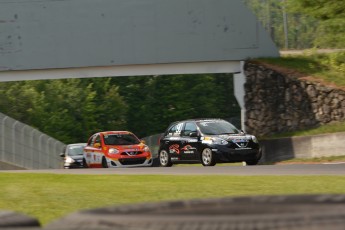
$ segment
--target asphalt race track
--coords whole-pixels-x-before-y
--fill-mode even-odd
[[[23,173],[42,173],[65,174],[83,174],[87,175],[98,174],[108,174],[131,175],[205,175],[245,175],[249,176],[256,175],[345,175],[345,165],[344,161],[339,163],[323,164],[305,164],[283,165],[268,165],[246,166],[223,166],[205,167],[197,165],[192,165],[174,166],[170,168],[152,167],[130,168],[120,168],[82,169],[53,169],[31,170],[2,170],[0,172]]]

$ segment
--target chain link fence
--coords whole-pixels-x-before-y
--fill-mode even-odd
[[[62,159],[60,154],[65,146],[65,144],[33,128],[29,126],[0,113],[0,161],[27,169],[47,169],[62,168]]]

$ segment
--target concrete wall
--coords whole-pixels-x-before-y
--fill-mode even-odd
[[[344,143],[345,137],[345,132],[339,132],[341,133],[336,133],[319,135],[296,137],[265,140],[259,141],[263,149],[263,157],[261,162],[269,163],[278,162],[283,160],[287,160],[295,158],[304,158],[304,159],[325,157],[332,156],[345,156],[345,147]]]

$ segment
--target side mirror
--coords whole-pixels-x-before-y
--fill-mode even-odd
[[[65,153],[60,153],[60,157],[65,157]]]
[[[100,148],[101,146],[101,144],[99,143],[94,143],[94,148]]]
[[[191,137],[198,137],[198,133],[195,131],[192,132],[188,135]]]

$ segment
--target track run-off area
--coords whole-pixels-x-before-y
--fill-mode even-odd
[[[269,165],[245,166],[223,166],[223,165],[211,167],[206,167],[195,165],[182,165],[174,166],[169,168],[155,167],[115,168],[105,168],[93,169],[89,168],[81,169],[52,169],[30,170],[1,170],[0,172],[17,173],[44,173],[61,174],[94,175],[110,174],[127,175],[242,175],[246,176],[271,175],[269,176],[278,175],[309,175],[307,176],[316,175],[345,175],[345,162],[340,162],[336,163],[308,164]]]

